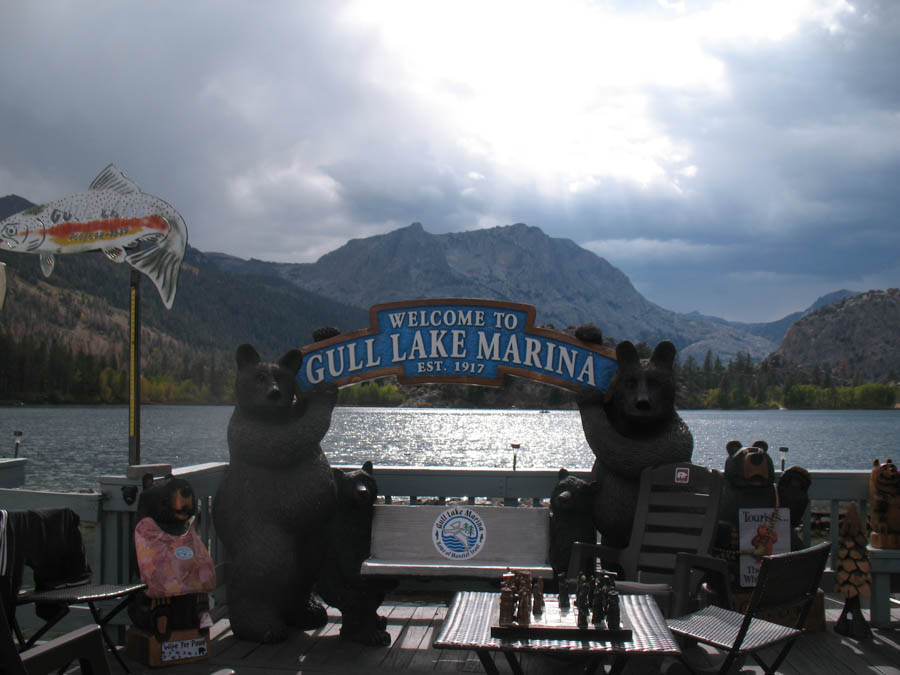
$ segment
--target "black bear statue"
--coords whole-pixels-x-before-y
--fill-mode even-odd
[[[290,350],[276,363],[263,363],[255,349],[247,343],[237,348],[236,405],[227,429],[230,463],[213,504],[215,526],[232,560],[227,586],[231,626],[236,637],[255,642],[281,642],[287,637],[289,626],[307,630],[327,623],[326,609],[311,597],[312,589],[324,561],[330,523],[337,507],[333,472],[319,444],[329,428],[338,390],[332,385],[323,385],[304,395],[295,382],[304,355],[297,349]],[[336,330],[315,337],[330,337]]]
[[[585,542],[592,543],[596,541],[596,530],[593,520],[593,507],[598,488],[596,481],[586,481],[569,473],[567,469],[561,468],[557,476],[558,480],[551,493],[549,526],[550,536],[550,560],[555,580],[559,581],[561,574],[567,574],[574,542]]]
[[[670,462],[690,461],[693,451],[693,436],[674,408],[675,380],[673,368],[676,350],[670,341],[662,341],[656,346],[649,361],[642,361],[635,346],[630,341],[621,341],[616,345],[617,372],[612,389],[605,395],[599,392],[585,392],[577,397],[585,437],[595,457],[593,475],[598,484],[593,513],[595,525],[605,545],[621,549],[627,546],[636,508],[640,475],[644,468]],[[602,342],[602,333],[593,324],[578,327],[575,334],[578,339],[588,342]]]

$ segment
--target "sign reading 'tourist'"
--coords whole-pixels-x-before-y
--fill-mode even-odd
[[[535,308],[529,305],[482,300],[442,299],[406,301],[377,305],[370,308],[370,328],[340,335],[303,347],[304,357],[297,379],[301,390],[308,391],[316,385],[327,382],[342,386],[395,374],[401,383],[450,382],[499,386],[505,375],[513,375],[573,390],[608,390],[617,368],[614,351],[598,345],[581,341],[562,332],[534,326]]]

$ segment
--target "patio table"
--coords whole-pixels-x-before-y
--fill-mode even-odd
[[[677,655],[680,650],[654,599],[648,595],[619,595],[623,622],[629,625],[632,631],[631,639],[604,641],[572,639],[508,639],[491,637],[491,627],[497,625],[499,614],[499,592],[459,592],[454,597],[443,625],[434,643],[434,648],[470,650],[475,651],[488,675],[495,675],[499,672],[490,655],[491,650],[503,652],[514,674],[519,675],[523,672],[516,654],[521,652],[555,655],[582,655],[586,657],[585,673],[594,673],[605,655],[611,655],[613,660],[610,673],[620,673],[629,658],[635,655]],[[548,595],[545,599],[547,615],[559,612],[556,599]]]

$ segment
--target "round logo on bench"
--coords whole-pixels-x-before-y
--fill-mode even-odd
[[[439,514],[434,523],[433,532],[433,539],[435,547],[444,557],[455,560],[465,560],[475,557],[483,547],[486,540],[486,528],[480,516],[473,510],[463,507],[453,507],[445,510]]]

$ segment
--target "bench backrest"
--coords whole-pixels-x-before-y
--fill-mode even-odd
[[[549,509],[545,507],[460,506],[404,505],[376,505],[373,520],[371,547],[371,560],[430,565],[470,567],[481,565],[532,566],[536,564],[548,564],[549,536]],[[441,527],[436,528],[444,514],[476,515],[483,525],[483,539],[476,544],[477,553],[468,558],[465,549],[466,543],[461,541],[462,552],[459,559],[448,557],[438,550],[436,539],[440,538]]]

